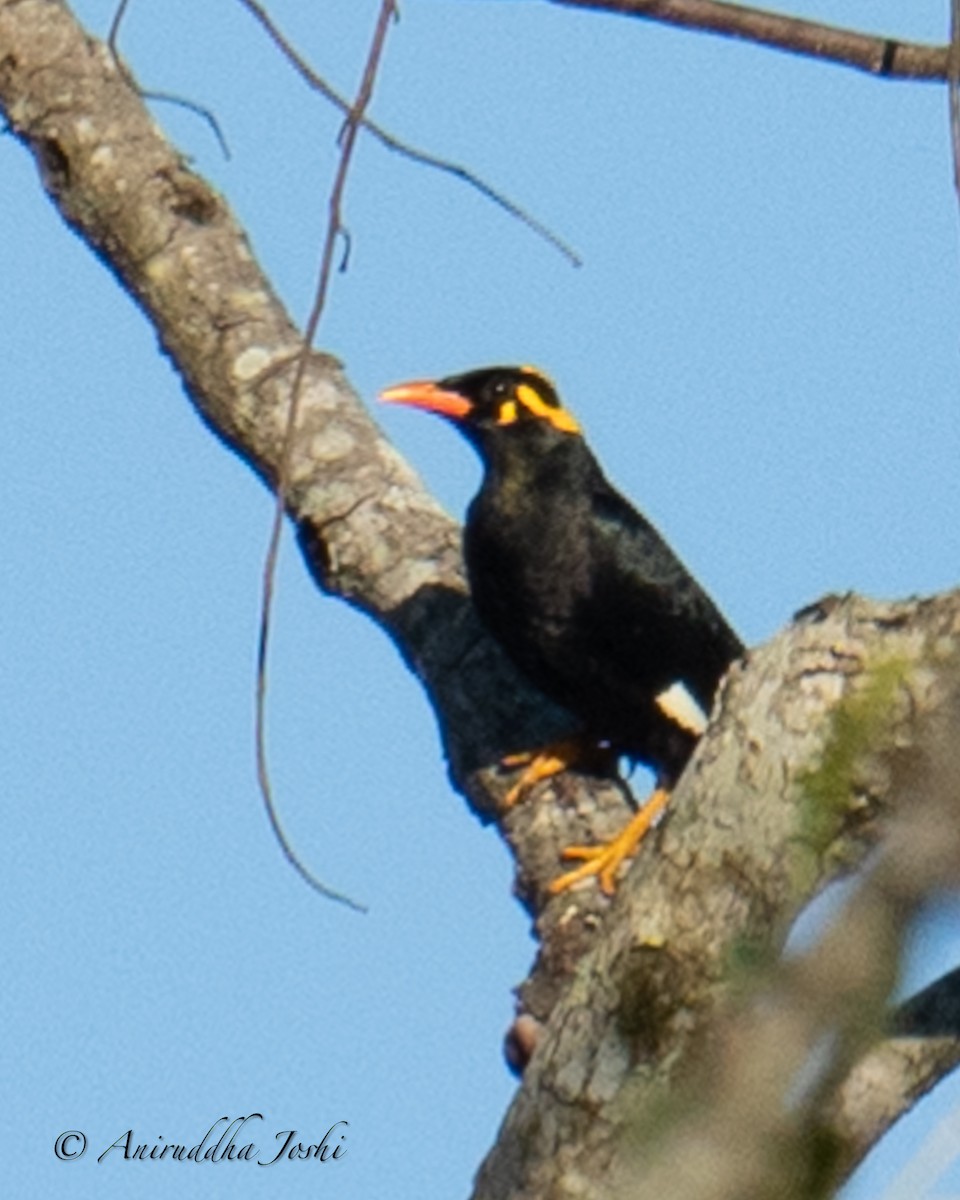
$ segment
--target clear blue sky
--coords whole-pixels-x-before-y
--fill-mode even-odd
[[[260,483],[200,425],[143,317],[52,210],[24,151],[0,138],[0,333],[2,344],[0,695],[7,929],[2,1173],[11,1195],[86,1197],[330,1196],[342,1200],[463,1196],[515,1088],[499,1056],[512,996],[534,953],[505,850],[449,790],[430,709],[386,638],[360,616],[315,592],[289,542],[282,563],[271,676],[270,745],[278,803],[299,852],[325,879],[371,905],[367,918],[319,901],[284,864],[264,819],[253,776],[252,705],[259,583],[272,506]],[[816,596],[849,588],[891,598],[956,585],[960,560],[960,221],[951,189],[945,95],[932,85],[901,85],[642,23],[517,0],[407,0],[390,40],[373,114],[399,136],[471,166],[570,239],[586,260],[578,272],[466,188],[362,142],[349,186],[350,272],[338,279],[319,341],[341,357],[365,397],[389,382],[500,361],[535,361],[552,372],[613,478],[656,520],[750,643],[766,639]],[[303,88],[237,4],[133,3],[123,47],[144,85],[185,95],[216,110],[234,152],[224,163],[205,126],[186,112],[155,105],[157,119],[231,200],[290,310],[301,320],[310,304],[339,120]],[[94,1161],[128,1127],[138,1140],[196,1141],[217,1117],[262,1112],[261,1145],[286,1128],[315,1141],[336,1121],[348,1120],[342,1160],[272,1167]],[[357,83],[378,0],[271,1],[270,9],[315,66],[344,91]],[[461,513],[478,480],[472,454],[441,421],[389,410],[382,423],[453,512]],[[793,11],[933,42],[946,36],[948,0],[797,1]],[[960,1105],[960,1088],[945,1086],[868,1165],[849,1197],[879,1196],[933,1123]],[[914,940],[905,985],[911,989],[960,962],[960,909],[945,902]],[[66,1129],[85,1130],[92,1147],[79,1163],[56,1162],[52,1141]],[[74,8],[100,34],[108,27],[113,0],[85,0]]]

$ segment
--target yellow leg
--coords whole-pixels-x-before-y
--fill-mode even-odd
[[[564,874],[550,884],[548,889],[551,894],[557,894],[568,889],[581,880],[594,875],[598,876],[601,890],[609,896],[615,892],[615,876],[622,862],[633,854],[655,820],[664,809],[669,799],[669,792],[662,788],[657,788],[620,833],[610,841],[593,847],[581,846],[570,846],[563,851],[563,858],[569,860],[582,860],[582,865]]]
[[[520,779],[509,789],[502,803],[505,809],[510,808],[523,798],[536,783],[560,773],[574,765],[599,771],[608,770],[616,758],[607,747],[577,736],[556,741],[537,750],[507,755],[501,761],[501,766],[510,769],[525,767]]]

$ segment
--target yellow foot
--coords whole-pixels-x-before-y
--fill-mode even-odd
[[[549,744],[537,750],[507,755],[501,761],[501,766],[508,769],[526,768],[517,782],[509,789],[502,803],[504,808],[510,808],[526,795],[536,783],[560,773],[572,766],[580,766],[598,770],[608,770],[615,757],[610,750],[582,737],[572,737]]]
[[[580,881],[593,875],[598,875],[601,890],[608,895],[613,895],[616,885],[615,878],[621,863],[632,855],[653,823],[664,809],[669,799],[669,792],[662,788],[657,788],[640,810],[636,812],[627,825],[617,836],[608,842],[593,847],[581,846],[570,846],[563,851],[563,859],[582,861],[582,865],[564,874],[551,883],[548,890],[552,894],[557,894],[568,889]]]

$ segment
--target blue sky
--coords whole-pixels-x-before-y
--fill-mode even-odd
[[[366,918],[319,901],[283,863],[260,808],[253,767],[252,706],[259,582],[272,505],[262,486],[199,423],[141,314],[50,208],[23,149],[0,138],[0,317],[6,421],[2,453],[0,641],[8,933],[3,1128],[9,1194],[78,1197],[335,1196],[339,1199],[463,1195],[515,1089],[499,1054],[512,996],[534,953],[524,914],[511,898],[508,853],[449,790],[430,709],[389,642],[361,616],[314,591],[289,541],[282,559],[271,672],[269,752],[281,814],[301,856],[327,881],[370,905]],[[466,188],[362,141],[347,191],[351,269],[337,281],[319,341],[339,356],[366,398],[390,382],[493,362],[536,362],[552,373],[613,479],[657,522],[750,643],[768,638],[800,607],[829,590],[897,597],[956,585],[960,558],[960,219],[951,187],[945,95],[930,85],[897,84],[643,23],[518,0],[408,0],[390,39],[372,113],[398,136],[472,167],[574,243],[586,263],[579,272]],[[231,201],[290,311],[302,321],[313,289],[339,120],[301,85],[238,5],[132,4],[123,47],[144,85],[186,95],[216,111],[234,151],[227,163],[195,116],[158,104],[155,116]],[[291,1127],[310,1142],[344,1119],[346,1153],[337,1163],[209,1167],[93,1159],[130,1127],[138,1140],[196,1141],[219,1116],[263,1112],[260,1143]],[[378,2],[271,0],[270,10],[315,67],[346,92],[356,86]],[[464,509],[479,476],[472,454],[443,423],[406,411],[383,411],[382,423],[453,513]],[[824,0],[790,10],[922,40],[944,39],[947,0]],[[848,1196],[880,1195],[932,1126],[960,1106],[960,1088],[945,1085],[868,1164]],[[960,909],[944,900],[914,938],[903,985],[910,990],[960,962]],[[85,1130],[92,1150],[78,1163],[57,1163],[51,1144],[66,1129]],[[99,34],[107,29],[113,3],[85,0],[73,8]],[[956,1121],[946,1157],[960,1158]]]

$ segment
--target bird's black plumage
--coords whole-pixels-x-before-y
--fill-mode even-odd
[[[482,484],[468,511],[464,533],[464,552],[472,594],[481,620],[531,682],[578,717],[590,733],[610,742],[621,753],[649,763],[660,774],[673,779],[682,767],[694,742],[663,713],[655,698],[679,682],[707,713],[722,674],[743,648],[723,616],[652,525],[612,487],[547,379],[531,368],[491,368],[447,378],[434,385],[439,393],[460,396],[470,406],[451,418],[478,451],[485,469]]]
[[[707,715],[719,681],[743,646],[720,612],[655,529],[608,481],[547,377],[529,367],[498,367],[389,389],[382,398],[433,410],[451,419],[478,451],[484,467],[483,482],[466,515],[464,551],[472,597],[482,621],[530,681],[577,717],[590,737],[654,768],[661,786],[670,788],[690,756],[699,731],[665,712],[662,695],[678,683]]]

